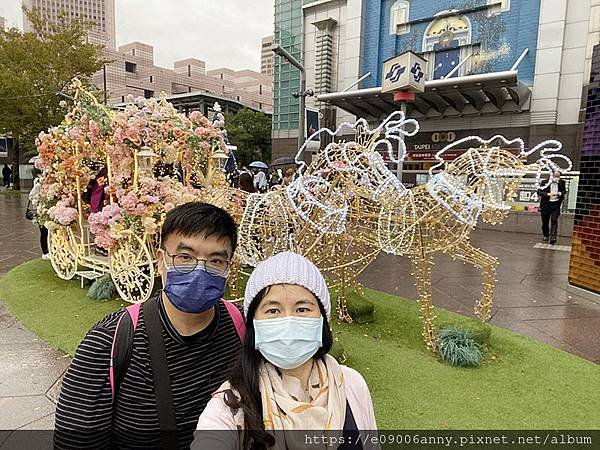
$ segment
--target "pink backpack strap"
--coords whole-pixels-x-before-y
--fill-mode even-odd
[[[245,336],[245,329],[246,331],[244,319],[240,311],[234,304],[229,301],[222,299],[231,317],[239,337],[241,342],[244,342]]]
[[[109,379],[111,388],[111,392],[113,401],[114,401],[115,389],[114,360],[115,356],[115,351],[118,333],[121,326],[122,319],[127,312],[130,316],[133,328],[134,333],[136,329],[138,324],[140,310],[142,305],[141,303],[139,303],[128,306],[123,313],[119,318],[116,326],[111,347],[110,362],[109,375]]]
[[[131,305],[126,308],[127,311],[130,315],[132,321],[133,327],[133,329],[134,333],[136,329],[138,324],[139,316],[142,304],[143,303],[138,303]]]

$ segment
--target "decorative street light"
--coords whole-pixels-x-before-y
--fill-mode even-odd
[[[211,156],[209,157],[214,161],[213,163],[213,167],[218,169],[219,171],[224,172],[226,164],[229,158],[229,157],[220,147],[213,151]]]
[[[134,176],[134,186],[138,187],[137,185],[139,177],[138,171],[145,175],[148,175],[152,173],[154,158],[156,158],[158,155],[154,153],[152,149],[148,146],[143,146],[140,150],[135,153],[135,160],[136,164]]]

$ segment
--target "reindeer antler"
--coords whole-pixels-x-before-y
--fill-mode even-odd
[[[358,119],[355,123],[346,122],[341,124],[334,130],[327,128],[322,128],[311,135],[300,148],[295,158],[295,162],[303,167],[306,165],[300,158],[310,141],[325,133],[333,137],[338,136],[343,129],[352,129],[358,137],[365,137],[367,143],[366,148],[371,151],[375,151],[379,145],[385,144],[391,161],[397,163],[403,160],[406,155],[406,147],[403,141],[403,136],[414,136],[419,130],[419,125],[417,121],[413,119],[406,119],[405,114],[401,111],[395,111],[388,116],[377,128],[371,130],[367,121],[363,118]],[[390,140],[394,140],[398,142],[399,147],[398,158],[394,158],[393,151],[393,146]],[[410,131],[406,130],[406,125],[413,125],[414,129]],[[357,142],[351,142],[347,144],[357,143]],[[383,133],[383,138],[379,138]]]
[[[420,128],[419,123],[414,119],[407,119],[403,111],[395,111],[386,118],[371,134],[378,137],[383,130],[384,137],[375,141],[369,146],[370,150],[375,151],[381,144],[385,144],[386,150],[389,157],[390,161],[397,164],[405,159],[406,155],[406,145],[404,141],[404,137],[411,137],[417,134]],[[392,141],[398,142],[398,151],[397,158],[394,158]],[[415,128],[411,131],[407,131],[406,126],[410,124]]]
[[[310,142],[319,136],[325,133],[333,137],[338,136],[342,130],[346,129],[350,129],[356,131],[360,129],[361,127],[367,130],[369,129],[367,121],[365,119],[361,118],[353,124],[349,122],[345,122],[341,124],[334,130],[327,128],[322,128],[317,131],[307,138],[307,139],[298,151],[295,157],[295,162],[300,165],[302,168],[306,165],[304,161],[300,159],[302,154],[306,148],[309,142]]]
[[[429,174],[433,176],[433,171],[437,169],[445,163],[445,160],[441,157],[445,152],[460,145],[470,141],[478,142],[480,145],[487,146],[498,140],[508,146],[512,145],[516,143],[519,144],[520,154],[523,154],[524,150],[524,141],[520,138],[508,139],[501,135],[496,135],[491,138],[486,140],[478,136],[470,136],[463,138],[448,145],[438,152],[435,157],[438,161],[438,163],[429,169]]]
[[[527,151],[520,153],[524,156],[528,156],[540,150],[540,158],[533,164],[528,167],[537,168],[536,175],[536,186],[539,188],[544,189],[549,186],[551,177],[555,171],[566,173],[570,172],[573,167],[573,164],[570,158],[563,154],[557,153],[562,150],[563,147],[561,142],[556,140],[546,140]],[[543,186],[540,182],[543,172],[548,172],[548,180]],[[566,167],[561,167],[557,162],[560,161],[566,163]]]

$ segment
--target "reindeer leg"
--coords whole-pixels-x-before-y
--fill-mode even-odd
[[[495,283],[496,268],[498,263],[497,258],[487,254],[476,248],[468,241],[464,241],[454,248],[453,253],[454,257],[471,264],[475,267],[482,270],[483,280],[483,288],[481,298],[475,303],[474,312],[481,321],[486,322],[490,319],[491,313],[491,308],[493,300],[493,294]]]
[[[346,272],[344,268],[342,268],[338,282],[337,311],[338,318],[341,322],[348,323],[352,323],[353,320],[348,311],[348,306],[347,299],[345,291],[347,281],[346,276]]]
[[[241,268],[241,264],[239,258],[234,257],[230,271],[230,274],[228,278],[229,290],[230,296],[234,299],[238,299],[241,295],[240,288]]]
[[[345,292],[343,286],[339,292],[337,306],[337,312],[338,318],[341,322],[348,323],[352,323],[353,321],[351,316],[349,315],[347,305],[347,300]]]
[[[431,256],[425,255],[415,256],[411,259],[414,271],[415,285],[418,292],[421,312],[424,322],[422,335],[423,335],[428,350],[435,353],[437,351],[436,340],[435,321],[436,317],[433,313],[432,297],[431,290],[431,268],[433,264]]]

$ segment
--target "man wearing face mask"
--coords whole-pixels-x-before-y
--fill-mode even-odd
[[[565,181],[561,179],[561,173],[557,169],[553,175],[548,186],[544,189],[539,190],[538,194],[540,198],[540,208],[542,223],[543,241],[546,242],[550,241],[550,244],[555,244],[557,240],[558,220],[562,203],[566,194],[566,188]]]
[[[220,208],[201,203],[187,203],[167,213],[161,232],[161,247],[157,252],[157,266],[165,288],[137,309],[139,316],[123,310],[110,314],[93,327],[81,343],[65,376],[56,412],[54,448],[117,448],[170,448],[189,448],[198,418],[215,390],[224,381],[225,373],[241,347],[241,313],[222,299],[237,240],[236,225],[231,216]],[[123,351],[121,343],[128,332],[130,336]]]

